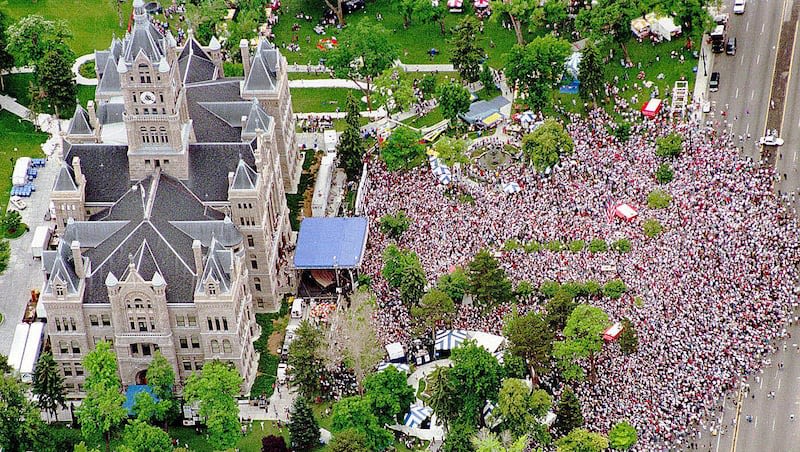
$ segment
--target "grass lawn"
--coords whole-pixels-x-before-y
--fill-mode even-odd
[[[11,21],[15,21],[24,16],[32,14],[37,14],[49,19],[62,19],[66,21],[73,36],[69,43],[77,57],[92,52],[96,49],[105,49],[109,46],[114,32],[119,38],[125,34],[125,28],[120,27],[117,13],[113,3],[107,0],[5,0],[0,2],[0,9],[9,16]],[[125,27],[131,10],[131,2],[120,3],[122,9]]]
[[[365,9],[345,16],[348,25],[357,23],[363,20],[375,21],[376,15],[379,11],[383,17],[381,24],[391,33],[400,55],[400,59],[405,63],[420,63],[449,64],[451,46],[447,41],[448,35],[442,35],[438,24],[429,24],[413,21],[408,30],[403,30],[402,19],[393,6],[394,0],[376,0],[368,3]],[[324,58],[324,52],[318,50],[316,44],[320,38],[341,35],[334,27],[328,27],[326,35],[317,35],[313,30],[323,12],[324,3],[316,0],[283,0],[282,5],[282,13],[281,18],[274,31],[278,45],[291,43],[293,35],[297,35],[301,52],[283,52],[289,63],[316,64],[320,58]],[[500,21],[487,20],[485,24],[485,32],[478,35],[478,43],[488,52],[490,65],[497,68],[505,62],[503,55],[517,42],[513,31],[503,29]],[[465,2],[465,12],[461,14],[448,14],[445,23],[447,31],[468,14],[473,14],[469,2]],[[310,21],[295,19],[294,16],[300,11],[314,18]],[[432,59],[427,52],[433,47],[441,52]],[[290,29],[295,22],[300,25],[299,31],[294,32]],[[495,46],[490,48],[490,36]]]
[[[23,120],[6,111],[0,111],[0,207],[4,213],[10,195],[11,179],[15,159],[22,156],[35,157],[43,157],[41,146],[47,139],[47,134],[36,131],[32,123]]]
[[[96,86],[84,85],[77,85],[77,95],[79,104],[85,108],[89,100],[94,100],[95,96]],[[70,116],[73,112],[69,112]]]
[[[402,121],[403,123],[416,128],[422,128],[431,126],[438,123],[446,118],[444,118],[439,107],[436,107],[427,114],[422,116],[415,116]]]
[[[362,95],[362,91],[345,88],[294,88],[291,90],[293,110],[296,112],[333,112],[345,109],[347,96],[350,91],[356,99],[361,99]],[[366,104],[359,102],[361,111],[367,110]]]
[[[22,73],[20,74],[12,74],[4,76],[4,88],[3,93],[11,97],[15,98],[18,103],[25,106],[29,106],[31,100],[29,92],[29,85],[34,82],[35,78],[34,73]]]

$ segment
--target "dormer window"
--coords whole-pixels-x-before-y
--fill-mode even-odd
[[[140,83],[151,83],[151,78],[149,68],[147,65],[143,64],[138,66],[138,70],[140,79]]]
[[[214,281],[208,281],[206,287],[206,291],[208,295],[216,295],[218,290],[218,286],[216,282]]]
[[[62,283],[58,282],[54,284],[54,290],[57,297],[64,297],[66,294],[66,288]]]

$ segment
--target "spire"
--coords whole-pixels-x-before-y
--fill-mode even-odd
[[[208,46],[209,50],[215,51],[220,50],[221,46],[220,42],[219,41],[216,37],[217,36],[212,36],[212,38],[211,38]]]

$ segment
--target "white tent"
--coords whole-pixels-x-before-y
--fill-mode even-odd
[[[508,194],[516,193],[522,190],[521,189],[521,188],[517,182],[511,182],[503,184],[503,192],[507,193]]]
[[[493,353],[497,351],[505,341],[504,337],[484,332],[470,331],[470,337],[475,340],[477,344],[487,350],[488,352]]]
[[[405,354],[403,346],[400,342],[395,342],[386,345],[385,347],[389,357],[389,360],[392,361],[405,358]]]
[[[670,41],[674,37],[682,33],[682,29],[680,25],[676,25],[672,17],[667,16],[661,17],[657,17],[652,13],[646,16],[650,26],[651,33],[663,39]]]
[[[410,366],[406,364],[400,363],[381,362],[377,367],[377,371],[382,371],[386,369],[391,366],[395,367],[398,370],[406,373],[410,373]]]
[[[568,73],[575,79],[579,79],[579,67],[582,56],[582,52],[573,52],[570,56],[566,58],[564,67],[567,73]]]
[[[420,426],[433,412],[432,408],[419,405],[412,405],[409,410],[409,412],[405,414],[403,424],[408,427],[414,428]]]
[[[459,330],[445,330],[437,332],[435,343],[435,350],[451,350],[456,347],[469,338],[469,334],[465,331]]]

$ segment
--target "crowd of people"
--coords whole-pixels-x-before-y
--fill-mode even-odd
[[[633,125],[629,142],[622,143],[609,133],[613,120],[599,109],[585,117],[571,116],[568,129],[576,148],[547,176],[517,162],[498,169],[495,184],[463,180],[456,188],[440,185],[426,166],[405,172],[388,172],[379,160],[372,158],[364,205],[371,231],[363,270],[371,276],[380,305],[374,320],[381,342],[408,341],[412,319],[396,293],[380,275],[382,252],[390,242],[377,225],[381,216],[403,210],[413,220],[398,244],[417,253],[430,282],[457,266],[465,266],[481,248],[500,252],[500,261],[514,284],[527,280],[535,287],[548,280],[563,282],[622,278],[632,296],[591,300],[616,320],[630,317],[639,335],[638,353],[623,356],[616,345],[606,345],[598,360],[599,383],[582,383],[578,390],[588,428],[605,432],[620,419],[629,419],[639,432],[639,450],[663,450],[669,445],[692,442],[693,431],[714,428],[716,406],[726,392],[736,387],[741,378],[762,369],[797,304],[794,288],[800,256],[797,224],[772,192],[773,172],[767,165],[738,156],[732,138],[692,123],[675,123],[663,117]],[[655,139],[672,131],[686,136],[685,151],[672,162],[676,180],[663,187],[674,197],[668,209],[648,209],[646,195],[659,186],[653,175],[661,162],[655,154]],[[502,252],[502,245],[511,238],[522,243],[604,238],[610,242],[625,236],[633,246],[628,254],[540,250],[530,254],[522,250]],[[504,305],[487,314],[469,306],[460,306],[454,327],[499,333],[510,306]],[[607,218],[608,201],[633,205],[640,215],[631,222]],[[661,235],[650,239],[643,233],[642,222],[653,217],[664,226]],[[516,181],[523,190],[505,195],[499,186]],[[451,194],[454,189],[469,195],[470,202]],[[535,304],[521,309],[544,309]],[[613,265],[617,272],[603,271]]]

